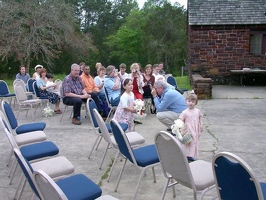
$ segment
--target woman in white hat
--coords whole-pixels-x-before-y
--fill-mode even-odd
[[[35,68],[35,72],[32,77],[34,79],[40,78],[40,72],[43,67],[42,65],[36,65]]]

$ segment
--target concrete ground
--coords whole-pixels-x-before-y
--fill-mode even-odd
[[[200,139],[199,150],[199,158],[211,162],[213,155],[218,152],[223,151],[228,151],[234,153],[239,156],[247,162],[261,181],[266,180],[265,166],[266,164],[265,150],[266,142],[266,135],[264,132],[266,129],[265,117],[266,113],[266,87],[213,86],[213,99],[207,100],[200,100],[197,107],[204,113],[204,131]],[[88,118],[84,118],[85,110],[82,110],[83,116],[82,121],[82,125],[78,126],[73,125],[69,117],[71,112],[71,106],[65,112],[62,122],[60,122],[61,115],[57,115],[47,118],[43,117],[39,108],[35,116],[35,121],[43,121],[47,123],[45,131],[49,139],[55,143],[60,149],[60,155],[66,156],[74,165],[76,173],[82,173],[86,175],[101,186],[104,194],[108,194],[122,200],[132,199],[140,172],[129,162],[127,164],[117,192],[114,192],[117,177],[123,162],[118,161],[110,182],[106,182],[110,163],[115,155],[115,151],[111,149],[108,152],[101,171],[99,166],[106,142],[102,141],[97,151],[94,151],[90,159],[88,159],[88,155],[95,141],[96,137],[93,131],[91,123]],[[6,159],[10,146],[4,133],[1,127],[0,152],[1,163],[0,166],[0,200],[11,200],[14,194],[19,177],[19,173],[16,174],[14,181],[12,185],[8,184],[9,178],[7,177],[8,169],[6,165]],[[159,166],[156,170],[157,183],[153,183],[151,171],[148,171],[142,182],[138,195],[138,199],[143,200],[160,199],[161,193],[166,180]],[[142,125],[137,125],[135,129],[146,138],[146,144],[150,144],[154,143],[154,136],[158,131],[167,129],[156,119],[156,115],[148,115]],[[178,184],[176,188],[178,197],[172,198],[172,189],[168,189],[165,199],[193,199],[193,191]],[[25,117],[25,113],[21,113],[18,120],[20,124],[26,123],[31,121],[31,117]],[[22,199],[27,200],[31,198],[32,194],[31,190],[28,185],[23,194]],[[217,195],[215,190],[209,193],[204,199],[211,199]],[[13,112],[17,113],[17,105]],[[62,110],[65,108],[61,105]]]

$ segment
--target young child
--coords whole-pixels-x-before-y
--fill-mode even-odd
[[[121,90],[121,94],[120,101],[116,110],[114,117],[118,122],[123,123],[127,123],[128,125],[128,131],[133,131],[134,127],[134,115],[132,115],[138,111],[135,109],[134,108],[134,95],[132,91],[133,89],[133,83],[131,79],[127,78],[126,78],[122,81]]]
[[[47,87],[50,86],[54,86],[52,87],[47,88],[47,89],[47,91],[54,93],[60,96],[60,92],[58,88],[57,89],[57,85],[53,82],[53,78],[54,78],[52,74],[51,73],[47,73],[46,78],[47,76],[48,82],[47,80],[46,85]]]
[[[203,124],[202,119],[203,115],[199,109],[195,108],[197,104],[198,100],[197,95],[193,93],[192,93],[187,96],[186,101],[188,108],[181,113],[180,118],[184,123],[188,130],[192,134],[194,139],[189,143],[190,144],[185,145],[185,151],[189,162],[190,161],[195,161],[197,156],[198,156],[198,143],[200,135],[203,130]]]

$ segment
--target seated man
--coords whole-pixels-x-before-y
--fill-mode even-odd
[[[21,65],[19,68],[19,72],[20,71],[16,76],[16,77],[14,78],[23,80],[26,85],[29,78],[30,80],[30,76],[27,72],[26,74],[26,70],[25,66]]]
[[[171,127],[174,123],[174,120],[178,119],[183,110],[185,110],[187,107],[185,100],[185,99],[180,93],[173,89],[169,88],[167,83],[163,80],[159,80],[155,82],[154,87],[151,93],[152,93],[154,99],[154,103],[157,111],[157,117],[160,122],[167,126],[167,131],[171,132]]]
[[[69,105],[73,106],[73,116],[72,123],[76,125],[80,125],[81,123],[79,120],[80,116],[80,112],[82,103],[83,100],[85,103],[90,96],[86,91],[82,82],[81,78],[79,77],[80,67],[78,64],[72,64],[71,67],[71,73],[65,77],[62,83],[62,96],[63,102],[65,105]]]
[[[164,76],[159,73],[160,71],[160,66],[158,64],[154,64],[153,67],[153,75],[155,78],[155,82],[159,80],[165,80]]]
[[[102,109],[100,104],[100,100],[97,94],[98,93],[100,92],[100,89],[95,85],[94,80],[90,74],[90,67],[86,65],[83,68],[83,72],[81,76],[80,76],[82,80],[84,87],[85,91],[89,94],[91,95],[91,97],[94,101],[98,109],[99,113],[103,114],[102,113]]]
[[[112,106],[116,106],[119,104],[121,92],[121,83],[118,72],[116,70],[114,66],[110,65],[106,68],[106,72],[107,76],[105,78],[104,82],[104,86],[106,89],[108,94],[109,100]]]

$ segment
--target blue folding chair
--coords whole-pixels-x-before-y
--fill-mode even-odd
[[[20,134],[35,131],[42,131],[45,129],[46,125],[46,123],[42,122],[29,123],[25,124],[19,126],[17,120],[11,107],[6,101],[2,101],[1,104],[2,110],[4,113],[9,123],[11,128],[16,131],[17,134]]]
[[[260,183],[254,173],[250,166],[243,160],[239,157],[231,153],[227,152],[220,152],[215,155],[212,162],[213,171],[215,179],[216,185],[216,189],[220,200],[221,199],[236,199],[247,200],[256,199],[261,200],[266,199],[266,183]]]
[[[33,83],[37,81],[36,80],[31,78],[29,80],[28,78],[27,85],[28,92],[30,92],[34,94],[35,94],[33,86]]]
[[[94,132],[97,136],[96,140],[89,154],[89,158],[88,156],[89,160],[91,156],[94,149],[97,150],[98,147],[102,139],[102,134],[93,112],[93,109],[96,109],[98,112],[98,109],[93,99],[92,98],[88,98],[86,104],[89,115],[89,117],[92,123]],[[128,125],[124,123],[122,123],[120,124],[123,130],[126,131],[128,127]],[[106,128],[107,128],[109,133],[112,133],[112,130],[109,123],[106,123]]]
[[[166,80],[168,84],[172,85],[175,89],[176,90],[180,92],[182,94],[186,91],[188,91],[188,89],[183,88],[179,88],[175,78],[172,76],[168,76]]]
[[[160,163],[158,155],[156,148],[154,144],[150,145],[142,146],[138,148],[132,149],[132,148],[126,135],[119,124],[115,119],[112,119],[110,123],[112,128],[113,134],[114,136],[120,152],[125,158],[125,160],[119,175],[115,190],[116,192],[119,185],[127,160],[128,160],[138,168],[141,172],[136,188],[134,196],[134,199],[136,199],[141,180],[144,175],[145,174],[147,169],[152,168],[154,182],[156,182],[154,167],[160,165]]]
[[[45,97],[40,95],[39,89],[37,85],[37,84],[36,80],[33,84],[34,94],[35,92],[36,97],[42,100],[42,106],[43,108],[43,103],[45,103],[49,102],[48,99],[49,98],[45,96]]]
[[[14,107],[15,105],[15,97],[16,97],[15,93],[10,93],[9,90],[7,83],[3,80],[0,80],[0,99],[8,98],[10,99],[9,103],[11,104],[12,100],[13,97],[14,99]]]

